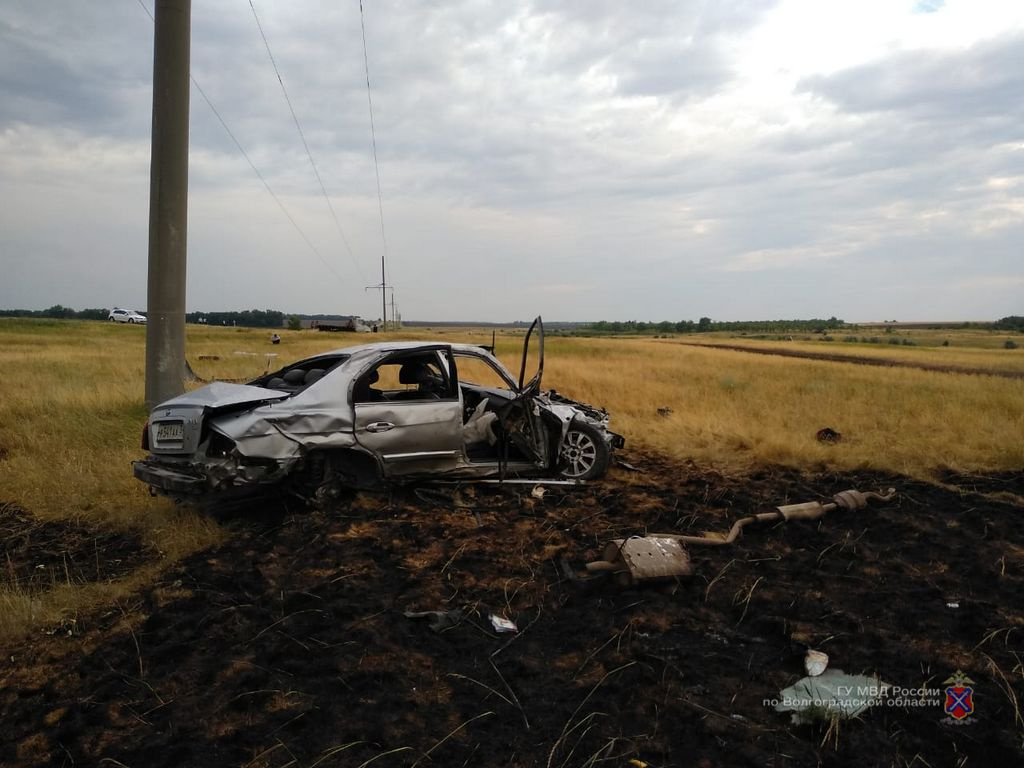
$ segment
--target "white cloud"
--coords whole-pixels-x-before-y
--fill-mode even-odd
[[[1018,293],[993,293],[967,279],[999,279],[1021,273],[1016,254],[1022,233],[1020,132],[1024,77],[1013,63],[1024,39],[1024,4],[981,0],[827,3],[817,0],[741,1],[706,4],[536,1],[519,3],[365,4],[390,279],[403,317],[504,320],[536,315],[569,319],[653,319],[804,316],[957,318],[1020,313]],[[305,154],[249,8],[237,5],[193,4],[193,74],[319,255],[301,239],[196,91],[192,96],[189,309],[277,307],[287,311],[378,313],[379,295],[363,288],[376,280],[382,246],[371,149],[358,8],[310,0],[286,4],[255,2],[280,72],[354,256],[343,245]],[[0,195],[15,202],[0,212],[0,306],[141,304],[145,286],[152,23],[135,3],[104,10],[94,3],[9,1],[0,10],[0,161]],[[941,293],[943,307],[921,297],[921,277],[960,289]]]

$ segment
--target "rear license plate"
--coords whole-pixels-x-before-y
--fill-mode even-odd
[[[156,425],[156,441],[182,441],[184,436],[183,424],[180,422],[171,422],[169,423],[160,423]]]

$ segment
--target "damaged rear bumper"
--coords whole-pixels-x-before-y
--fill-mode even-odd
[[[206,464],[184,461],[171,463],[151,456],[146,459],[134,461],[132,465],[135,477],[148,485],[153,493],[170,496],[180,500],[208,497],[222,499],[242,497],[263,492],[266,488],[279,482],[286,474],[292,463],[282,464],[271,461],[256,463],[241,464],[234,458]]]
[[[197,495],[209,491],[210,487],[208,479],[205,475],[180,469],[172,469],[164,465],[159,465],[147,460],[132,461],[134,477],[147,484],[156,492],[173,495]]]

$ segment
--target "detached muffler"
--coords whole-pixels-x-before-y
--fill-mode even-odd
[[[745,527],[753,523],[771,521],[814,520],[837,508],[852,511],[866,508],[870,500],[891,501],[896,495],[896,488],[889,488],[885,493],[863,492],[851,489],[835,494],[829,503],[811,502],[778,506],[772,511],[751,515],[737,520],[725,536],[707,534],[702,536],[656,533],[613,540],[606,545],[602,553],[602,559],[586,563],[586,574],[574,574],[563,561],[564,570],[572,579],[592,578],[599,574],[612,574],[621,585],[628,586],[638,582],[670,579],[693,575],[693,565],[684,545],[723,546],[734,543]]]
[[[602,554],[603,559],[585,564],[589,575],[604,572],[612,573],[617,581],[625,587],[639,581],[674,578],[692,575],[693,570],[689,556],[677,537],[648,535],[613,540],[606,545]]]

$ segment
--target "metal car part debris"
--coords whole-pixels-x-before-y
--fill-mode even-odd
[[[693,571],[689,556],[678,539],[665,536],[637,536],[624,539],[619,539],[609,542],[603,551],[602,560],[587,563],[586,570],[591,573],[608,572],[615,574],[620,583],[627,585],[640,581],[678,577],[691,575]]]
[[[814,520],[837,508],[852,511],[866,508],[869,500],[890,501],[896,496],[896,488],[889,488],[884,493],[864,492],[851,489],[835,494],[830,503],[809,502],[779,506],[775,507],[775,511],[751,515],[736,521],[724,537],[712,535],[696,536],[670,534],[683,543],[706,546],[722,546],[734,543],[745,527],[753,523],[769,521]],[[652,534],[660,536],[667,534]]]
[[[586,572],[580,575],[572,571],[567,562],[562,561],[563,570],[570,579],[583,580],[605,573],[614,574],[619,582],[626,586],[643,581],[669,579],[692,575],[693,567],[684,545],[723,546],[734,543],[745,527],[753,523],[770,521],[815,520],[836,509],[851,511],[865,509],[871,500],[890,501],[897,495],[894,487],[882,493],[848,490],[835,494],[830,502],[809,502],[777,506],[773,511],[747,516],[736,521],[726,535],[707,534],[702,536],[695,536],[670,533],[650,533],[646,535],[613,540],[605,546],[601,559],[586,563]]]

